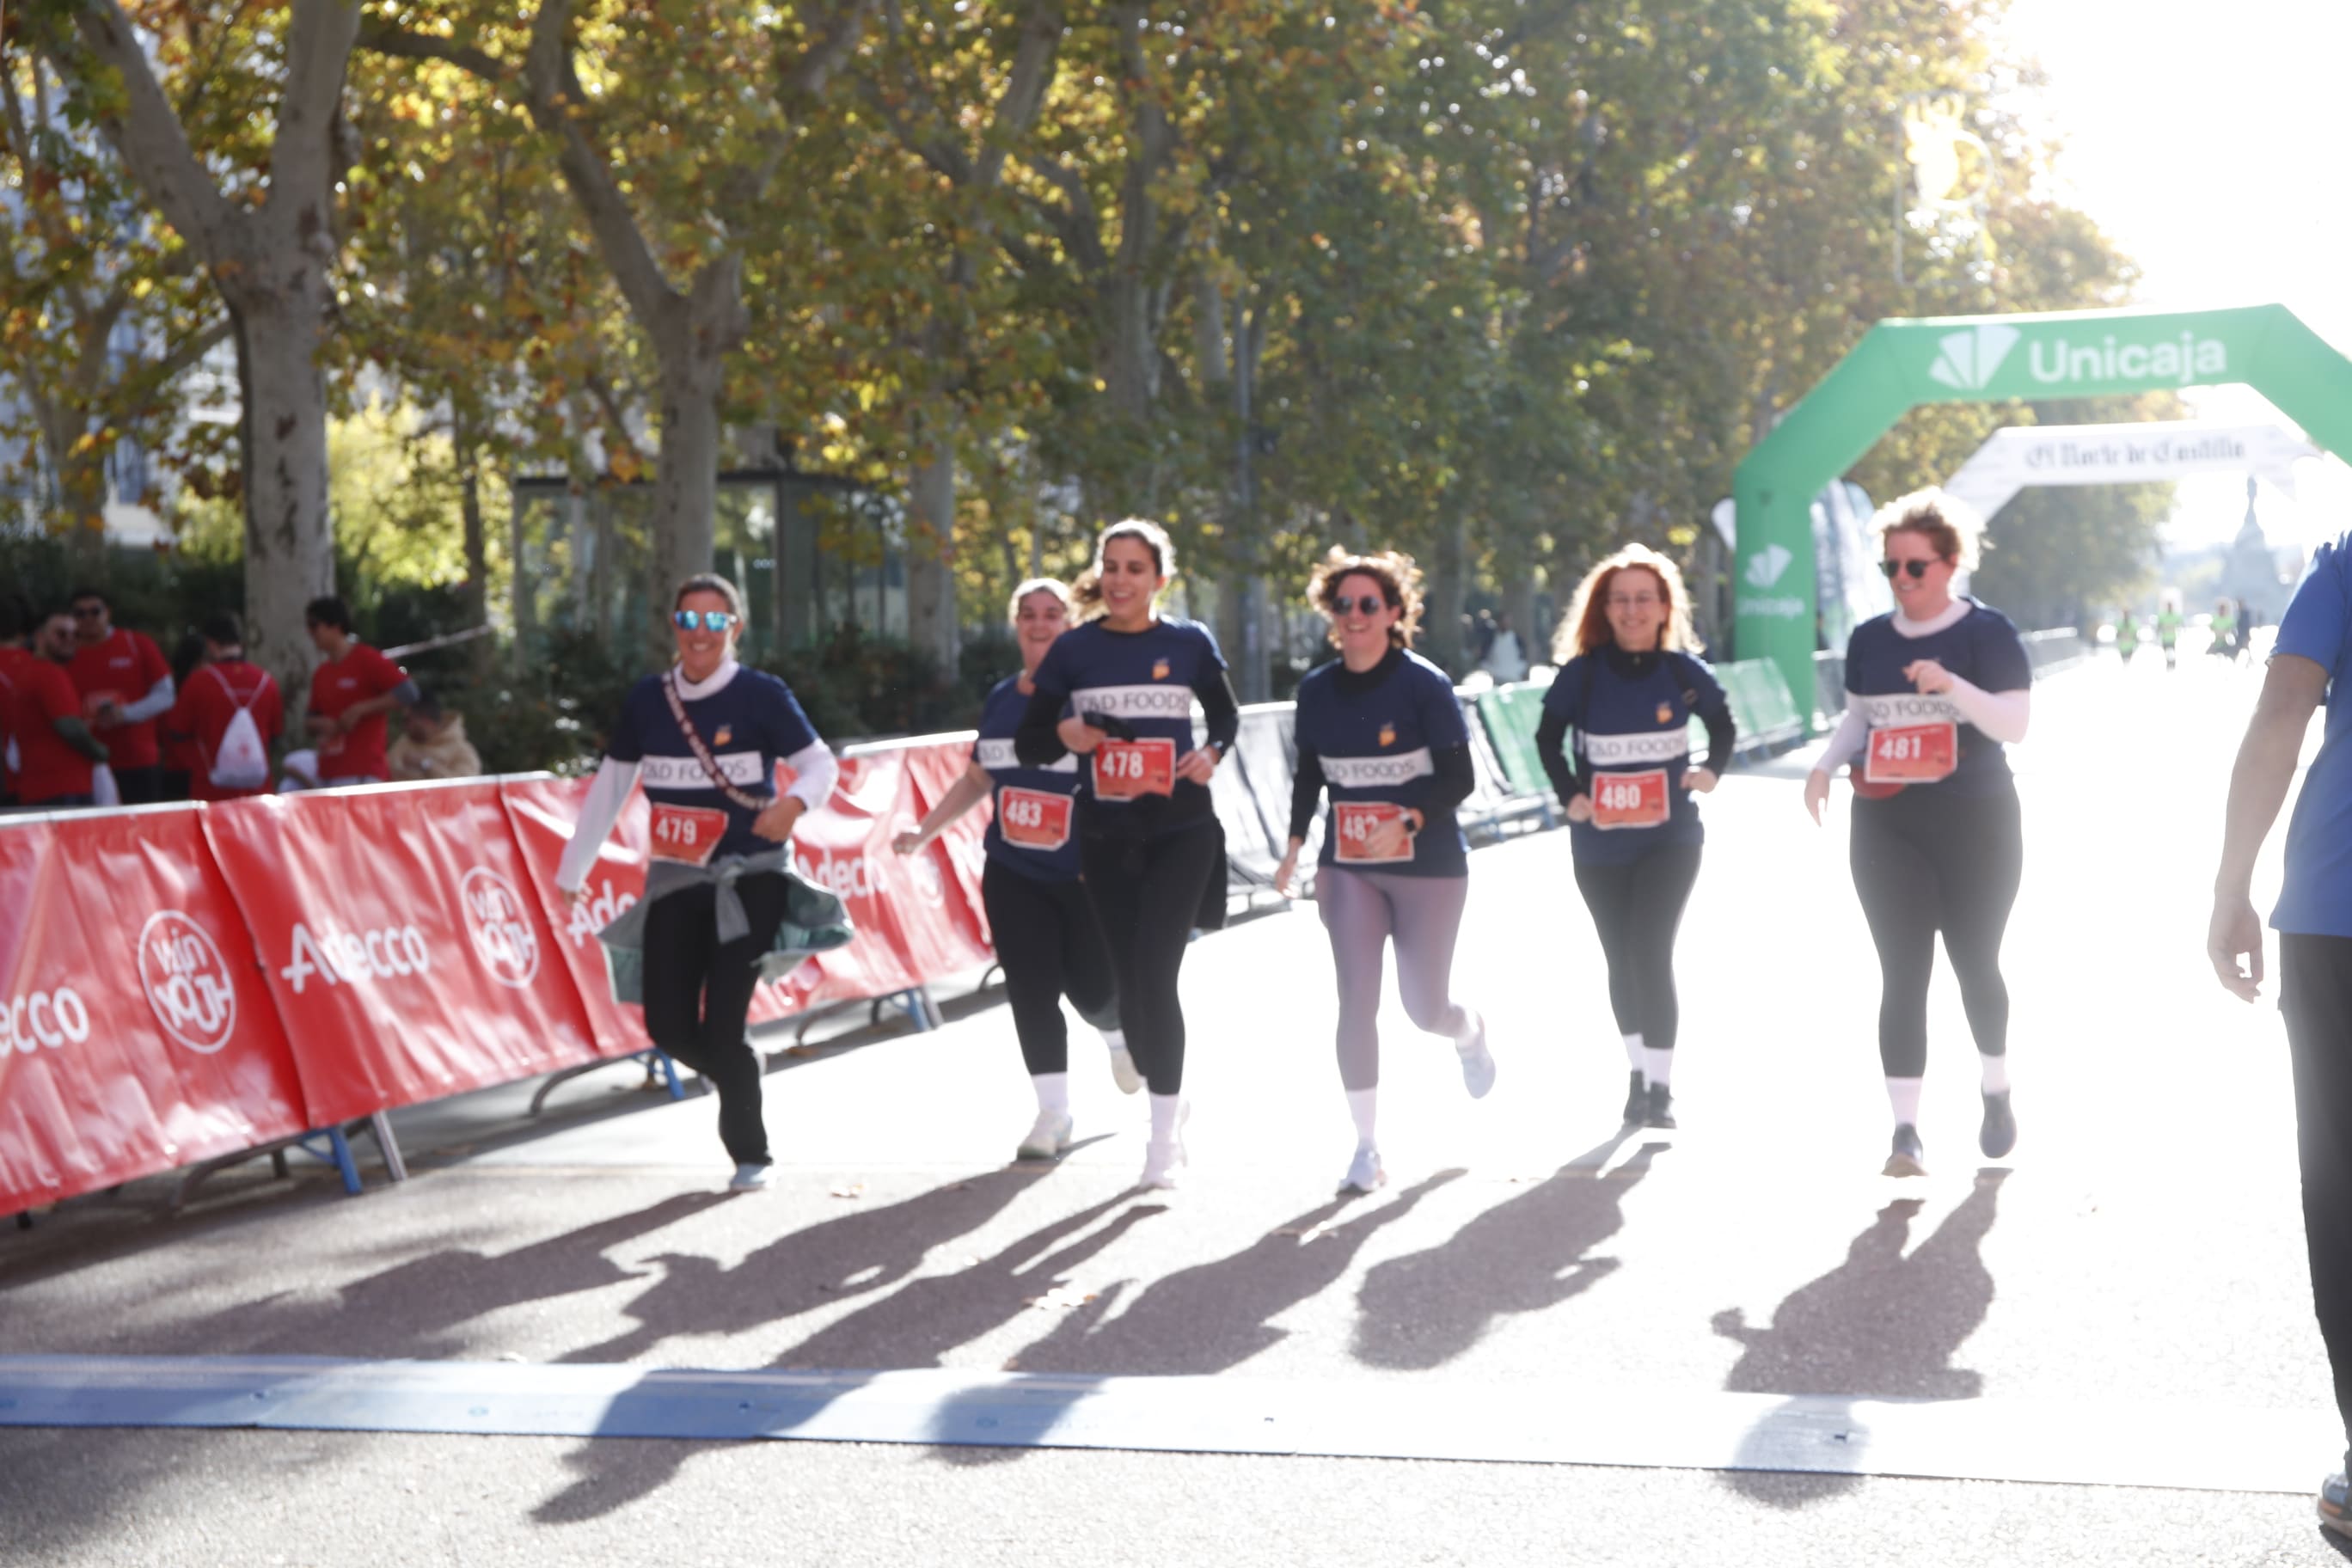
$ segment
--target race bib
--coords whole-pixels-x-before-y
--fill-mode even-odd
[[[677,861],[699,867],[708,865],[727,831],[728,815],[720,810],[656,804],[652,806],[650,827],[650,853],[653,858]]]
[[[1868,784],[1898,785],[1937,782],[1950,775],[1957,766],[1957,725],[1949,721],[1929,723],[1874,729],[1870,732],[1864,765],[1864,779]]]
[[[1058,851],[1068,843],[1071,832],[1073,796],[1007,785],[998,791],[997,818],[1000,834],[1006,843],[1024,849],[1044,852]]]
[[[1664,825],[1671,816],[1666,771],[1662,768],[1637,772],[1607,772],[1596,775],[1591,794],[1593,826],[1600,829],[1648,828]]]
[[[1384,825],[1402,820],[1405,808],[1392,803],[1367,803],[1334,802],[1334,826],[1337,861],[1351,864],[1381,864],[1408,862],[1415,858],[1413,839],[1405,837],[1402,854],[1375,855],[1370,847],[1375,835]]]
[[[1171,795],[1175,775],[1175,742],[1170,738],[1152,738],[1134,741],[1105,740],[1093,752],[1093,787],[1097,799],[1124,801],[1151,795]]]

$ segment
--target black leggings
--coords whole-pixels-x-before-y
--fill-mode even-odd
[[[1067,1071],[1066,1023],[1059,1003],[1066,994],[1085,1020],[1098,1029],[1118,1026],[1118,991],[1108,952],[1083,884],[1076,879],[1050,880],[1030,878],[991,858],[984,867],[982,888],[984,904],[1026,1068],[1033,1076]]]
[[[2283,932],[2279,938],[2280,993],[2293,1068],[2304,1213],[2315,1307],[2330,1362],[2339,1413],[2352,1433],[2352,1255],[2343,1245],[2347,1226],[2352,1226],[2352,938]]]
[[[2021,811],[2012,785],[1989,796],[1951,796],[1932,786],[1914,786],[1885,799],[1854,798],[1850,858],[1855,885],[1883,969],[1879,1048],[1886,1077],[1909,1079],[1923,1076],[1927,1058],[1927,1003],[1937,931],[1941,931],[1978,1050],[1987,1056],[2005,1055],[2010,1004],[1999,964],[2000,949],[2022,873]]]
[[[718,1092],[719,1135],[728,1153],[738,1164],[767,1164],[771,1158],[761,1110],[763,1062],[745,1034],[748,1011],[756,984],[755,960],[770,949],[788,908],[788,882],[776,873],[746,875],[736,885],[751,930],[745,939],[722,944],[717,939],[714,885],[696,885],[655,900],[649,907],[643,932],[645,1021],[648,1035],[664,1051],[709,1079]]]
[[[1632,863],[1611,865],[1575,863],[1574,878],[1591,914],[1606,961],[1611,1003],[1620,1034],[1641,1036],[1645,1047],[1670,1050],[1676,1042],[1679,1015],[1673,964],[1677,928],[1698,873],[1702,847],[1697,844],[1660,845]]]
[[[1119,1015],[1129,1052],[1153,1094],[1181,1093],[1186,1037],[1177,981],[1185,952],[1223,844],[1213,819],[1156,837],[1131,839],[1089,837],[1081,841],[1085,882],[1101,925],[1117,978]]]

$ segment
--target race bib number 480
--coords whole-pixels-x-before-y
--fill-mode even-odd
[[[650,853],[653,858],[678,861],[700,867],[708,864],[726,834],[728,819],[724,811],[656,804],[652,806],[650,827]]]
[[[1150,738],[1134,741],[1107,740],[1099,743],[1093,753],[1093,784],[1095,795],[1100,800],[1132,800],[1146,795],[1171,795],[1175,775],[1175,742],[1168,738]]]
[[[1006,843],[1024,849],[1044,852],[1059,850],[1068,843],[1071,832],[1073,796],[1006,785],[998,793],[998,822],[1000,834]]]
[[[1412,837],[1403,838],[1402,853],[1376,856],[1372,851],[1372,838],[1383,826],[1402,820],[1404,807],[1391,803],[1360,803],[1338,802],[1334,804],[1334,829],[1336,836],[1336,859],[1348,864],[1381,864],[1411,861],[1416,857]]]
[[[1874,729],[1870,733],[1864,766],[1864,780],[1873,784],[1904,784],[1937,782],[1950,775],[1957,765],[1957,725],[1952,721]]]
[[[1666,773],[1664,768],[1634,772],[1599,773],[1592,786],[1592,825],[1599,829],[1647,828],[1662,826],[1669,819],[1671,808]]]

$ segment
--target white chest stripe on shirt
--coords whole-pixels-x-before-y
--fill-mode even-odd
[[[982,769],[993,773],[1017,770],[1025,767],[1017,758],[1014,740],[1008,738],[981,739],[977,743],[977,760]],[[1032,771],[1060,773],[1076,773],[1080,761],[1075,753],[1068,753],[1053,763],[1028,769]]]
[[[1433,758],[1427,746],[1395,754],[1350,757],[1320,756],[1318,760],[1328,783],[1336,787],[1351,789],[1370,788],[1397,784],[1434,774]]]
[[[640,782],[643,788],[677,792],[709,791],[715,793],[717,788],[698,761],[691,756],[647,755],[642,759]],[[759,751],[718,753],[715,758],[728,780],[738,787],[751,788],[771,782]]]
[[[1580,733],[1580,745],[1585,758],[1598,767],[1663,762],[1689,755],[1689,737],[1686,726],[1670,730],[1615,735],[1601,735],[1585,731]]]
[[[1863,710],[1873,729],[1930,723],[1968,721],[1958,707],[1948,696],[1911,692],[1851,697],[1851,700]]]
[[[1099,712],[1124,719],[1191,720],[1194,698],[1190,687],[1181,684],[1165,683],[1158,684],[1080,689],[1071,693],[1072,711],[1081,716],[1089,712]]]

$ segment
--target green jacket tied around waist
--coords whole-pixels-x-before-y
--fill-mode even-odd
[[[811,955],[847,945],[856,934],[841,899],[802,878],[793,868],[790,848],[782,847],[749,857],[725,856],[706,868],[659,859],[650,867],[644,898],[597,933],[605,954],[612,994],[616,1004],[643,1005],[644,928],[650,906],[659,899],[705,883],[717,884],[715,912],[719,942],[740,941],[749,934],[750,925],[735,885],[743,876],[769,873],[782,874],[788,886],[787,911],[770,949],[754,961],[761,983],[777,983]]]

